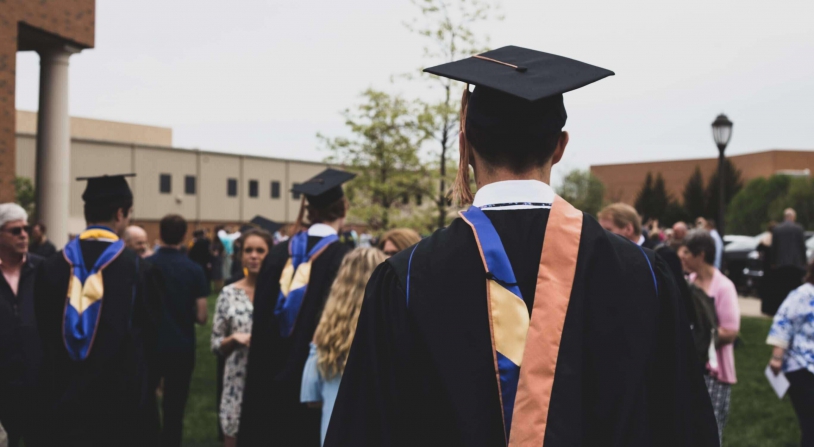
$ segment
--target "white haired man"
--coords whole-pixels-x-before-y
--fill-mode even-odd
[[[32,417],[35,408],[32,404],[42,354],[34,315],[33,294],[36,268],[42,258],[28,252],[29,238],[28,215],[22,207],[13,203],[0,204],[0,290],[0,418],[8,434],[8,446],[15,447],[23,437],[30,443]]]

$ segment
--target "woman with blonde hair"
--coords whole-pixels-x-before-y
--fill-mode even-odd
[[[421,236],[415,230],[408,228],[398,228],[386,232],[381,238],[378,244],[378,248],[383,251],[386,256],[390,257],[407,248],[418,243],[421,239]]]
[[[312,406],[322,405],[321,442],[324,443],[325,437],[344,368],[353,339],[367,283],[375,268],[386,259],[385,253],[375,248],[358,248],[344,258],[332,287],[318,326],[315,333],[309,356],[304,368],[301,391],[301,401]]]

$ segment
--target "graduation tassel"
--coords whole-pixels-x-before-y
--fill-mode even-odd
[[[457,175],[452,190],[452,198],[457,204],[464,205],[470,204],[473,200],[473,196],[470,186],[469,164],[470,156],[470,146],[468,141],[464,144],[459,146],[459,165]],[[468,105],[470,95],[468,83],[464,90],[461,101],[460,122],[460,132],[465,134],[466,117]]]

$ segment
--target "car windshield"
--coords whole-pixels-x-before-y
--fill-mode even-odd
[[[725,247],[724,251],[731,251],[752,250],[756,249],[760,242],[760,241],[767,233],[764,232],[756,236],[739,236],[733,237],[734,240]]]

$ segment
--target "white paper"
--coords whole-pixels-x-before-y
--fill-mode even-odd
[[[708,350],[708,361],[710,366],[713,371],[718,371],[718,363],[717,352],[715,346],[715,338],[711,336],[711,341]]]
[[[780,400],[781,400],[789,388],[790,384],[788,380],[782,372],[775,375],[768,364],[765,371],[765,374],[770,384]]]

